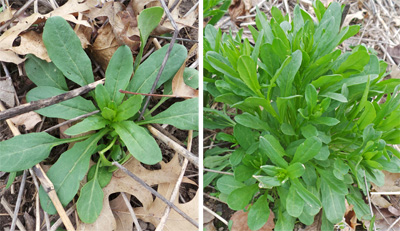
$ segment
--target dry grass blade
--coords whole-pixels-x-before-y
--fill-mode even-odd
[[[9,215],[13,217],[13,211],[11,210],[10,205],[4,198],[5,197],[2,197],[0,202],[1,204],[7,212]],[[17,227],[22,231],[26,231],[26,230],[21,221],[17,218],[16,223]]]
[[[23,175],[20,186],[16,203],[14,210],[14,213],[12,218],[12,222],[11,226],[10,231],[14,231],[16,226],[16,223],[18,218],[18,214],[21,203],[24,190],[25,190],[25,186],[27,174],[27,170],[24,170],[23,173]]]

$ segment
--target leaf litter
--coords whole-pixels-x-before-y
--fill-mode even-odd
[[[69,21],[80,40],[82,47],[87,49],[91,56],[104,70],[112,55],[121,44],[127,44],[135,54],[140,45],[139,32],[135,23],[136,17],[146,7],[161,5],[158,1],[131,1],[126,6],[116,2],[108,2],[101,8],[94,7],[98,0],[79,1],[75,0],[69,0],[55,9],[46,14],[35,12],[29,16],[22,14],[15,18],[10,27],[0,35],[0,60],[15,68],[12,64],[22,64],[25,60],[23,55],[32,54],[46,61],[51,61],[43,44],[42,35],[43,25],[47,18],[54,16],[60,16]],[[109,201],[109,195],[125,191],[129,197],[138,199],[144,207],[134,207],[141,224],[150,224],[146,230],[153,230],[163,213],[165,204],[157,199],[153,200],[151,193],[141,187],[124,173],[117,171],[113,176],[110,184],[103,190],[105,195],[104,200],[105,206],[100,215],[109,214],[110,210],[114,215],[99,218],[98,221],[105,221],[117,230],[123,230],[132,229],[132,218],[121,219],[126,213],[130,217],[129,213],[120,196],[113,200]],[[170,162],[161,164],[161,170],[149,170],[145,168],[137,161],[129,161],[126,166],[129,170],[140,176],[147,184],[157,187],[159,192],[169,199],[170,188],[174,186],[180,170],[180,157],[164,147],[165,155],[174,157]],[[182,13],[182,9],[190,9],[193,3],[185,1],[179,3],[171,13],[180,27],[188,27],[188,31],[198,29],[193,25],[198,23],[198,13],[197,9],[186,15]],[[12,119],[17,124],[25,125],[26,130],[33,129],[40,130],[58,123],[57,120],[44,121],[38,125],[40,117],[34,111]],[[170,227],[181,227],[181,230],[195,230],[193,226],[172,210],[166,224],[168,230],[177,230]],[[197,210],[192,209],[198,206],[198,191],[196,195],[190,196],[191,200],[185,203],[175,201],[176,205],[194,219],[198,220]],[[8,6],[0,15],[0,26],[12,18],[16,10]],[[151,34],[159,35],[172,31],[172,26],[168,19]],[[193,178],[186,178],[182,181],[197,189],[196,183],[190,179],[197,180],[197,175]],[[169,127],[170,132],[181,140],[186,138],[183,133],[174,132],[175,128]],[[19,94],[24,93],[23,81],[18,81],[15,88]],[[79,230],[93,230],[85,224],[77,223]],[[0,180],[0,187],[3,188],[8,180],[3,176]],[[25,207],[32,209],[29,211],[36,211],[35,205],[28,202]],[[197,58],[193,57],[185,63],[190,66]],[[7,227],[11,223],[0,221],[3,227]],[[151,40],[145,50],[151,52]],[[5,97],[9,100],[14,98],[14,91],[12,97],[10,93]],[[2,121],[0,128],[8,130]],[[41,226],[45,225],[45,221],[41,215]],[[9,201],[14,202],[14,196],[10,195]],[[168,43],[169,41],[161,38],[160,42]],[[149,219],[149,213],[153,213],[153,219]],[[107,226],[100,224],[102,231]],[[30,185],[30,190],[34,190],[34,185]],[[102,12],[102,14],[93,14],[93,12]],[[185,80],[192,77],[185,75]],[[188,32],[179,34],[186,36]],[[198,94],[197,89],[191,89]],[[61,130],[60,136],[65,136]],[[58,216],[53,216],[49,219],[54,219]],[[191,171],[196,170],[192,165]],[[36,215],[30,212],[31,217]],[[15,91],[13,86],[9,89]],[[56,149],[52,152],[60,152]],[[24,73],[19,71],[20,76]],[[174,1],[169,1],[170,5]],[[4,101],[4,97],[0,99]]]

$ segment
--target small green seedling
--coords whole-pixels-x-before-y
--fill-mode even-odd
[[[311,226],[317,213],[322,213],[321,230],[333,230],[334,225],[342,221],[346,209],[345,200],[353,206],[358,219],[368,220],[372,218],[364,200],[367,190],[365,180],[379,186],[384,184],[383,169],[390,172],[400,172],[400,152],[391,145],[400,143],[400,79],[384,79],[387,65],[361,44],[348,53],[335,48],[348,38],[358,33],[359,25],[341,27],[342,8],[338,2],[332,2],[327,9],[318,0],[313,4],[318,21],[314,21],[310,15],[296,6],[291,22],[275,7],[271,9],[272,18],[268,20],[265,14],[257,9],[256,24],[258,28],[249,27],[256,44],[251,44],[247,38],[242,40],[242,30],[235,36],[218,31],[212,26],[206,26],[204,37],[204,61],[205,101],[209,100],[209,106],[218,101],[225,104],[222,111],[205,107],[204,127],[211,129],[233,128],[233,133],[219,132],[216,137],[216,142],[227,142],[232,144],[231,148],[213,148],[205,152],[204,167],[212,169],[231,172],[233,176],[226,175],[218,178],[218,174],[212,172],[204,174],[204,186],[213,183],[219,191],[219,198],[224,201],[234,210],[248,209],[248,225],[253,230],[258,230],[267,222],[271,208],[276,216],[275,230],[293,230],[296,220]],[[386,96],[386,102],[378,104]]]
[[[76,206],[80,219],[86,223],[93,223],[102,211],[103,197],[102,188],[109,183],[116,168],[111,162],[116,161],[122,164],[132,156],[144,164],[153,165],[163,160],[161,151],[156,142],[146,129],[140,126],[151,123],[164,123],[173,125],[181,129],[196,130],[198,125],[198,111],[196,98],[175,103],[168,109],[154,116],[150,115],[157,107],[145,113],[144,120],[135,122],[142,107],[143,95],[130,96],[120,93],[121,89],[145,94],[150,91],[168,47],[165,46],[152,54],[146,61],[139,65],[140,57],[136,60],[137,68],[133,77],[133,57],[129,47],[121,46],[114,54],[107,67],[104,85],[97,85],[95,91],[90,93],[94,101],[82,97],[78,97],[36,111],[42,115],[53,118],[71,119],[99,109],[101,113],[89,116],[66,130],[65,134],[75,137],[67,139],[60,139],[43,132],[21,135],[0,143],[0,171],[15,172],[30,168],[48,157],[53,147],[64,143],[77,142],[58,159],[48,170],[47,175],[53,184],[61,203],[65,206],[70,203],[77,193],[82,181],[87,174],[87,181],[81,189]],[[47,98],[67,92],[68,86],[65,77],[77,84],[83,86],[94,82],[91,61],[82,48],[80,41],[68,23],[62,17],[53,17],[48,19],[44,27],[43,40],[52,62],[48,63],[29,54],[25,65],[27,76],[38,86],[27,93],[27,101],[32,101]],[[164,84],[164,94],[171,94],[171,87],[172,78],[186,59],[187,52],[185,47],[175,44],[157,86]],[[145,33],[140,52],[142,52],[149,33],[159,24],[163,11],[159,6],[143,10],[138,22],[147,20],[146,28],[139,27],[141,33]],[[39,193],[42,208],[51,215],[57,211],[42,186]],[[90,160],[96,161],[89,171]]]

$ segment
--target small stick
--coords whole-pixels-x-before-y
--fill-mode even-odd
[[[6,28],[21,14],[36,0],[30,0],[24,4],[13,16],[13,17],[0,27],[0,32],[1,32]]]
[[[183,96],[171,95],[155,94],[151,94],[141,93],[133,92],[122,90],[120,90],[120,93],[130,94],[137,95],[151,96],[160,97],[164,97],[181,98],[194,98],[192,97]]]
[[[188,165],[188,160],[189,159],[185,158],[179,177],[176,183],[170,198],[170,202],[172,202],[173,203],[177,196],[179,192],[179,189]],[[165,209],[163,217],[162,217],[160,222],[156,229],[156,231],[162,231],[169,215],[171,209],[168,205]],[[187,151],[191,151],[192,142],[193,138],[193,130],[189,130],[188,141]]]
[[[214,216],[219,220],[224,223],[224,224],[228,226],[228,222],[223,218],[216,213],[212,211],[212,210],[207,207],[203,205],[203,209],[208,212]]]
[[[37,193],[36,196],[36,205],[35,203],[36,207],[36,226],[35,231],[40,231],[40,204],[39,193]]]
[[[44,211],[44,215],[46,223],[46,230],[49,231],[50,231],[50,227],[51,229],[50,225],[50,221],[48,213]]]
[[[30,111],[36,110],[56,104],[73,98],[87,93],[95,88],[98,84],[102,84],[104,83],[104,79],[91,83],[87,85],[70,91],[62,94],[45,99],[43,99],[24,104],[7,110],[2,112],[0,112],[0,120],[11,118],[18,115],[23,114]]]
[[[400,195],[400,192],[370,192],[371,195]]]
[[[174,136],[161,126],[162,125],[156,124],[152,124],[152,126],[153,126],[162,133],[174,141],[178,144],[184,147],[186,145],[184,144]]]
[[[62,219],[60,218],[51,226],[50,231],[54,231],[58,229],[57,228],[62,224]],[[73,206],[69,208],[66,212],[66,213],[68,216],[72,214],[72,211],[73,213],[75,209],[75,205],[73,205]]]
[[[11,226],[10,231],[14,231],[16,226],[16,224],[18,217],[18,212],[21,204],[23,193],[25,189],[25,186],[27,174],[27,170],[24,170],[23,173],[23,175],[20,186],[16,203],[14,210],[14,214],[12,219],[12,223]]]
[[[365,171],[364,169],[364,181],[367,193],[369,206],[370,208],[370,212],[372,217],[374,216],[373,209],[372,210],[371,200],[368,187],[366,176]],[[375,224],[372,224],[374,229],[374,231],[376,231],[376,227]]]
[[[187,12],[186,12],[184,16],[181,17],[184,18],[186,17],[196,9],[199,5],[199,1],[195,3],[191,9]]]
[[[400,217],[398,218],[389,226],[388,230],[392,229],[400,220]]]
[[[137,230],[138,231],[142,231],[142,229],[140,225],[133,209],[125,193],[123,192],[121,192],[122,196],[127,207],[129,211],[134,222],[135,226]]]
[[[203,168],[204,171],[210,172],[217,173],[221,174],[234,176],[234,174],[233,173],[220,171],[215,170],[211,169]]]
[[[98,110],[91,112],[74,118],[63,122],[49,128],[43,131],[46,132],[47,132],[47,133],[60,127],[64,125],[69,124],[71,123],[79,120],[90,116],[96,114],[100,112],[101,111]]]
[[[192,153],[187,150],[178,144],[168,137],[163,134],[152,126],[148,125],[147,127],[152,134],[166,144],[171,148],[186,158],[192,163],[198,167],[199,167],[199,158]]]
[[[3,206],[4,208],[10,216],[13,216],[13,211],[11,210],[10,205],[4,198],[5,197],[2,197],[0,202]],[[21,231],[26,231],[26,230],[21,221],[17,218],[16,224],[17,226],[20,230]]]
[[[156,191],[148,185],[141,179],[127,169],[116,161],[115,161],[111,163],[116,166],[126,173],[127,174],[133,179],[139,183],[148,190],[155,196],[157,197],[165,203],[172,208],[184,218],[196,227],[198,228],[199,227],[198,223],[191,218],[177,207],[169,201],[163,196]]]

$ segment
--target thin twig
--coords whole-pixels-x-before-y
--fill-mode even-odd
[[[40,204],[39,193],[36,193],[36,200],[35,204],[36,208],[36,224],[35,231],[40,231]]]
[[[174,45],[179,32],[179,30],[164,0],[159,0],[161,4],[164,11],[168,17],[174,29],[174,31],[172,39],[162,63],[162,64],[159,70],[156,78],[151,89],[150,94],[153,94],[154,91],[161,76],[162,72],[164,69],[170,54]],[[142,119],[146,109],[149,103],[151,96],[147,96],[145,103],[142,110],[138,120],[139,121]]]
[[[203,205],[203,209],[208,212],[214,216],[219,220],[225,224],[227,226],[228,226],[228,222],[223,218],[216,213],[212,211],[212,210],[207,207]]]
[[[368,185],[366,177],[365,170],[364,171],[364,181],[367,193],[368,201],[370,209],[371,216],[374,217],[374,215],[371,203],[371,199],[370,197]],[[376,228],[374,223],[371,225],[373,225],[374,231],[376,231]]]
[[[62,219],[60,218],[51,226],[50,231],[54,231],[58,229],[57,228],[62,224]],[[73,206],[69,208],[66,212],[66,213],[68,216],[72,214],[75,210],[75,205],[73,205]]]
[[[400,220],[400,217],[399,217],[389,226],[388,230],[392,229]]]
[[[183,38],[176,38],[176,41],[190,42],[193,43],[199,43],[199,41],[198,40],[194,40]],[[154,35],[150,35],[150,37],[161,39],[172,40],[172,37],[158,36]]]
[[[16,203],[14,210],[14,215],[12,219],[12,222],[11,226],[10,231],[14,231],[15,229],[18,216],[18,214],[22,199],[24,190],[25,190],[25,186],[27,174],[27,170],[24,170],[23,173],[23,175],[20,186]]]
[[[180,174],[176,183],[173,191],[170,198],[170,202],[174,202],[179,192],[179,189],[181,184],[188,165],[189,160],[185,158],[184,162],[183,162]],[[171,209],[168,205],[165,209],[164,214],[159,223],[156,229],[156,231],[162,231],[169,215]],[[192,142],[193,138],[193,130],[190,130],[189,132],[188,139],[188,143],[187,150],[190,151],[191,151]]]
[[[13,212],[10,207],[10,205],[6,200],[4,197],[2,197],[0,202],[1,204],[10,216],[13,216]],[[21,221],[17,218],[16,224],[17,226],[20,230],[21,231],[26,231],[26,230]]]
[[[13,16],[13,17],[0,27],[0,32],[1,32],[6,28],[21,14],[36,0],[30,0],[24,4]]]
[[[133,179],[139,183],[148,190],[155,196],[161,200],[165,203],[172,208],[184,218],[196,227],[198,228],[199,227],[198,223],[191,218],[172,203],[168,201],[165,197],[160,194],[148,185],[141,179],[127,169],[116,161],[115,161],[111,163],[116,166],[126,173],[127,174]]]
[[[192,153],[187,150],[178,144],[168,137],[163,134],[152,126],[148,125],[147,127],[150,132],[157,138],[159,139],[166,144],[175,151],[177,152],[186,158],[192,163],[198,167],[199,165],[199,158]]]
[[[121,192],[121,194],[126,205],[129,211],[134,222],[135,226],[137,230],[138,231],[142,231],[142,229],[140,225],[133,209],[125,193],[123,192]]]
[[[400,192],[370,192],[371,195],[400,195]]]
[[[63,122],[49,128],[43,131],[46,132],[47,132],[47,133],[56,129],[67,124],[70,124],[71,123],[79,120],[90,116],[96,114],[100,112],[101,111],[98,110],[91,112],[74,118]]]
[[[2,112],[0,112],[0,121],[2,120],[11,118],[18,115],[23,114],[30,111],[36,110],[56,104],[73,98],[87,93],[95,88],[98,84],[102,84],[104,83],[104,79],[91,83],[87,85],[70,91],[62,94],[45,99],[43,99],[20,105],[16,107],[14,107]]]

